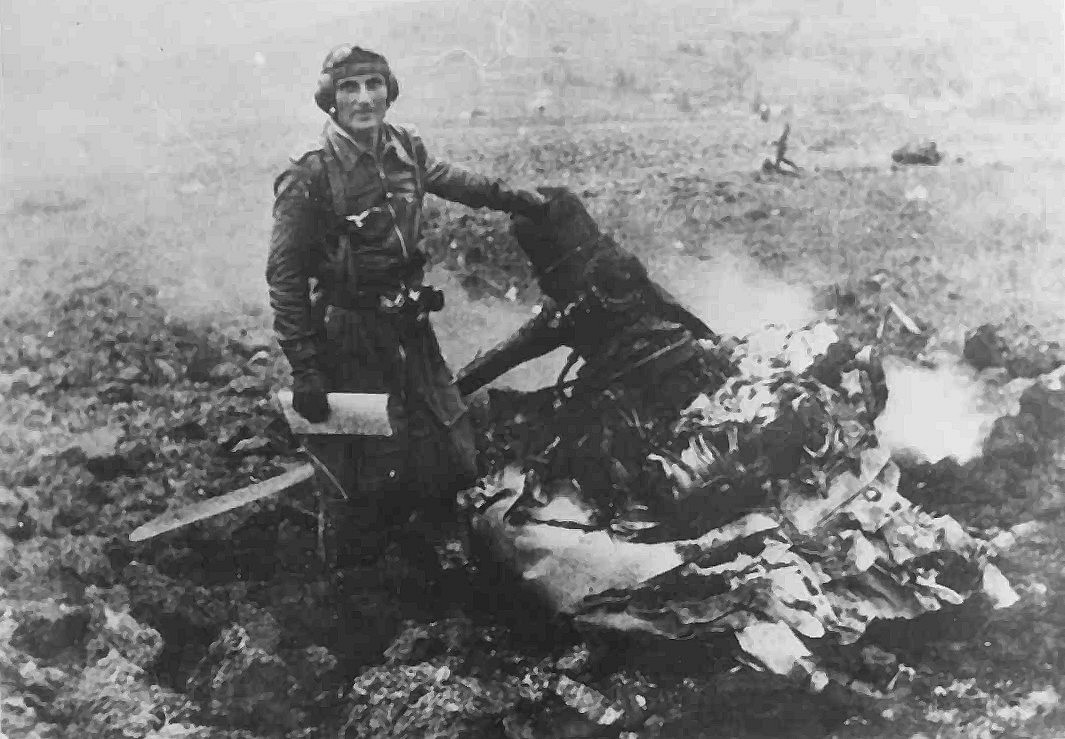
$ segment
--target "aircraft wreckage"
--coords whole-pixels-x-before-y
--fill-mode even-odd
[[[807,677],[815,688],[827,679],[815,660],[817,643],[853,644],[874,619],[911,619],[985,591],[997,606],[1008,606],[1018,598],[989,557],[993,552],[952,518],[922,512],[898,492],[899,469],[878,442],[873,425],[885,406],[888,391],[875,349],[849,345],[825,322],[792,331],[771,326],[740,341],[718,336],[649,277],[642,264],[599,230],[575,194],[555,189],[545,221],[516,220],[514,232],[534,267],[545,298],[537,314],[510,338],[465,367],[457,382],[469,393],[516,365],[565,345],[573,351],[567,370],[580,363],[575,377],[537,393],[493,393],[509,410],[494,413],[479,439],[482,452],[497,462],[497,470],[467,497],[474,528],[501,561],[558,612],[587,627],[644,632],[676,640],[733,632],[746,662],[759,669]]]

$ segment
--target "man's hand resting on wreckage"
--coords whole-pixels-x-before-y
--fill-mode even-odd
[[[317,370],[306,370],[293,376],[293,409],[312,423],[319,423],[327,419],[330,413],[327,398],[325,381],[321,372]]]
[[[537,188],[537,192],[520,189],[516,189],[513,194],[513,199],[508,209],[512,216],[519,216],[535,220],[545,217],[548,199],[538,190],[542,188]]]

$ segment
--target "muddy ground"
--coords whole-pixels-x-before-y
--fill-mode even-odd
[[[736,666],[727,643],[702,646],[621,641],[578,634],[543,614],[489,564],[454,567],[431,579],[392,550],[378,566],[333,569],[319,557],[315,493],[310,487],[140,545],[129,543],[129,531],[171,506],[216,495],[278,473],[296,452],[268,397],[289,379],[270,334],[263,273],[273,177],[322,122],[309,94],[325,49],[352,36],[390,55],[403,82],[394,119],[418,125],[434,153],[525,186],[566,184],[579,192],[595,217],[719,332],[739,334],[767,321],[837,317],[845,334],[909,360],[965,353],[965,337],[983,323],[1002,325],[1009,348],[979,382],[1016,394],[1011,379],[1052,368],[1050,347],[1025,348],[1065,336],[1061,180],[1061,3],[1029,2],[1004,15],[994,3],[939,3],[935,9],[883,3],[665,2],[612,5],[480,1],[410,2],[387,14],[333,0],[306,9],[284,2],[167,5],[115,2],[107,12],[16,1],[4,39],[0,268],[0,726],[9,737],[292,736],[426,735],[437,724],[460,736],[584,735],[609,717],[607,733],[642,736],[1055,737],[1065,733],[1059,701],[1065,629],[1065,479],[1058,397],[1051,392],[996,428],[981,457],[968,462],[904,463],[903,486],[912,501],[953,516],[1003,547],[999,564],[1023,597],[1005,611],[978,602],[913,623],[885,625],[836,661],[851,680],[816,697]],[[536,295],[502,218],[431,200],[427,244],[449,304],[436,323],[448,356],[457,366],[525,320]],[[899,166],[890,153],[907,142],[932,138],[944,156],[937,166]],[[786,122],[798,178],[762,170]],[[550,363],[508,377],[528,388],[555,377]],[[893,302],[918,323],[915,335],[887,313]],[[464,562],[457,538],[444,564]],[[912,414],[937,429],[923,406]]]
[[[423,735],[438,729],[450,736],[690,736],[888,736],[946,726],[967,736],[1055,732],[1064,574],[1050,563],[1060,556],[1065,407],[1062,392],[1028,390],[1016,414],[1000,419],[978,458],[968,463],[904,463],[903,491],[933,511],[951,513],[986,539],[1014,527],[1001,543],[1003,570],[1024,595],[1019,605],[998,612],[981,600],[912,623],[884,624],[837,658],[848,680],[814,696],[785,681],[739,667],[728,643],[691,645],[577,633],[533,602],[456,529],[447,549],[439,553],[444,569],[430,575],[393,546],[380,563],[340,567],[320,557],[315,491],[310,486],[143,543],[129,543],[128,532],[164,509],[272,476],[296,458],[296,444],[269,397],[284,382],[281,361],[267,334],[187,325],[164,312],[151,289],[105,281],[46,297],[48,308],[38,319],[7,326],[21,338],[6,346],[0,377],[8,394],[2,439],[7,464],[0,479],[3,534],[4,723],[8,736],[342,736]],[[878,295],[847,295],[835,307],[843,329],[859,340],[878,312]],[[920,357],[922,340],[895,326],[880,342],[903,356]],[[1047,348],[1026,343],[1006,353],[1047,356]],[[1024,363],[992,375],[1003,388]],[[624,717],[597,725],[607,705]]]

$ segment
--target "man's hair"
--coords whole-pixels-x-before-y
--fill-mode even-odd
[[[332,114],[336,104],[335,95],[337,81],[357,74],[380,73],[386,81],[388,105],[392,104],[399,95],[399,84],[391,70],[386,58],[379,53],[349,44],[344,44],[330,50],[323,62],[314,97],[317,105],[328,114]]]

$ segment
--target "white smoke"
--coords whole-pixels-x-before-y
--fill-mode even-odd
[[[717,333],[742,337],[769,324],[799,329],[815,317],[809,290],[788,284],[764,272],[750,260],[729,254],[707,261],[681,256],[648,260],[652,276]],[[498,300],[470,300],[451,272],[436,268],[427,280],[446,292],[446,307],[434,324],[445,355],[456,371],[477,354],[507,337],[533,315],[529,306]],[[565,362],[569,350],[562,349],[518,367],[499,378],[494,384],[529,390],[554,384]]]
[[[951,457],[963,464],[979,455],[993,423],[1000,416],[1017,410],[1004,401],[1004,390],[991,386],[957,357],[941,353],[935,356],[933,368],[890,356],[883,361],[889,393],[887,406],[875,424],[881,445],[893,452],[932,462]],[[652,276],[719,334],[744,337],[772,325],[794,330],[817,319],[808,288],[788,284],[761,270],[749,260],[727,254],[709,261],[680,256],[655,259],[650,263]],[[533,315],[527,306],[500,300],[471,301],[451,274],[436,269],[430,280],[446,291],[448,306],[435,324],[447,357],[456,370],[475,356],[505,338]],[[528,390],[553,384],[568,354],[564,349],[520,366],[500,378],[495,384]]]
[[[889,394],[887,406],[876,422],[876,429],[881,444],[895,453],[909,454],[923,461],[934,462],[950,457],[963,464],[978,456],[994,422],[1002,413],[989,402],[989,388],[973,370],[955,358],[941,357],[933,369],[917,365],[896,357],[889,357],[883,360]]]
[[[790,284],[766,272],[750,259],[732,254],[723,254],[707,261],[686,257],[656,258],[650,265],[652,276],[717,333],[741,338],[768,325],[797,329],[807,324],[816,317],[812,304],[812,292],[807,288]]]
[[[456,373],[479,353],[487,350],[508,337],[534,315],[530,306],[498,299],[473,300],[469,297],[453,273],[437,267],[427,275],[426,282],[445,292],[445,309],[432,321],[444,355]],[[524,390],[532,390],[554,384],[569,352],[563,349],[553,352],[542,358],[530,361],[501,376],[494,384]]]

